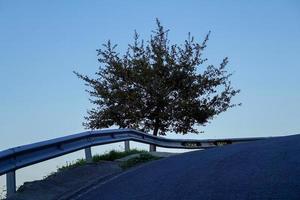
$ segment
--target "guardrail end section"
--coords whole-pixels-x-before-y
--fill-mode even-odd
[[[7,173],[6,176],[6,181],[7,193],[7,197],[11,197],[12,195],[16,193],[16,176],[15,171],[11,171]]]

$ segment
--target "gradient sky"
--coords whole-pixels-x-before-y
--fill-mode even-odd
[[[98,68],[96,49],[101,48],[101,44],[110,39],[117,44],[121,53],[126,49],[128,43],[132,41],[134,29],[138,31],[146,40],[155,26],[155,18],[159,18],[164,26],[170,30],[169,36],[172,43],[182,43],[190,31],[200,43],[208,31],[212,31],[208,46],[204,54],[208,59],[207,64],[219,64],[226,55],[230,62],[227,69],[234,72],[232,84],[243,91],[233,101],[244,104],[222,114],[205,127],[199,127],[206,132],[200,135],[175,136],[182,138],[207,138],[286,135],[300,133],[300,77],[300,63],[299,59],[300,47],[300,1],[211,1],[188,0],[182,1],[167,0],[135,1],[70,1],[9,1],[0,0],[0,150],[18,145],[30,143],[83,131],[82,122],[87,110],[90,106],[84,84],[71,72],[74,70],[91,76]]]

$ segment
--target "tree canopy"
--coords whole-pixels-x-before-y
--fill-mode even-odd
[[[85,118],[84,127],[91,129],[98,129],[116,125],[122,128],[132,128],[146,132],[153,131],[153,135],[164,135],[169,131],[185,134],[188,133],[199,133],[197,126],[205,125],[217,115],[236,105],[232,103],[232,97],[239,93],[239,90],[233,88],[229,79],[233,73],[228,73],[225,68],[228,63],[228,57],[224,58],[219,66],[206,64],[207,60],[202,54],[207,44],[209,37],[210,31],[201,43],[196,42],[194,38],[189,34],[183,45],[171,44],[168,38],[169,31],[162,26],[159,20],[156,21],[157,26],[147,41],[140,39],[139,34],[135,31],[133,43],[128,45],[127,51],[121,56],[117,51],[117,45],[113,45],[110,41],[103,45],[103,49],[97,49],[100,66],[96,73],[94,78],[74,72],[79,78],[83,80],[89,88],[88,92],[91,97],[90,100],[94,105],[94,109],[88,110],[88,114]]]

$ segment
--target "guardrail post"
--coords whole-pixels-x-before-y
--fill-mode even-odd
[[[151,152],[155,152],[156,150],[156,145],[150,144],[149,152],[150,151]]]
[[[15,195],[16,189],[16,178],[15,171],[11,171],[7,173],[6,176],[6,181],[7,193],[7,197],[11,197],[14,193]]]
[[[85,154],[86,162],[88,163],[92,163],[93,162],[92,157],[91,147],[87,147],[86,149],[85,147]]]
[[[130,149],[130,142],[131,141],[128,140],[124,141],[125,149],[125,151],[129,151]]]

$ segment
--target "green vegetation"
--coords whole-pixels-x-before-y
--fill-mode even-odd
[[[64,170],[73,168],[85,165],[86,163],[85,159],[81,158],[82,159],[77,159],[76,161],[68,162],[66,162],[66,165],[60,167],[56,170],[59,172]]]
[[[93,156],[93,162],[98,162],[103,160],[108,161],[112,161],[128,156],[134,154],[145,153],[147,152],[143,150],[131,149],[133,150],[125,151],[117,151],[113,150],[106,154],[101,155],[97,155]]]
[[[96,163],[102,161],[113,161],[130,155],[135,154],[144,154],[147,152],[143,150],[131,149],[133,150],[125,151],[119,151],[113,150],[107,153],[100,155],[94,155],[93,158],[93,162]],[[85,159],[81,159],[83,158],[79,159],[75,160],[77,161],[70,162],[66,162],[66,165],[62,166],[57,169],[58,172],[68,169],[77,167],[85,165],[86,163]]]
[[[157,157],[150,154],[146,152],[142,153],[137,157],[133,158],[132,158],[120,164],[122,165],[120,165],[123,169],[127,169],[134,166],[150,161],[160,159],[160,157]]]

